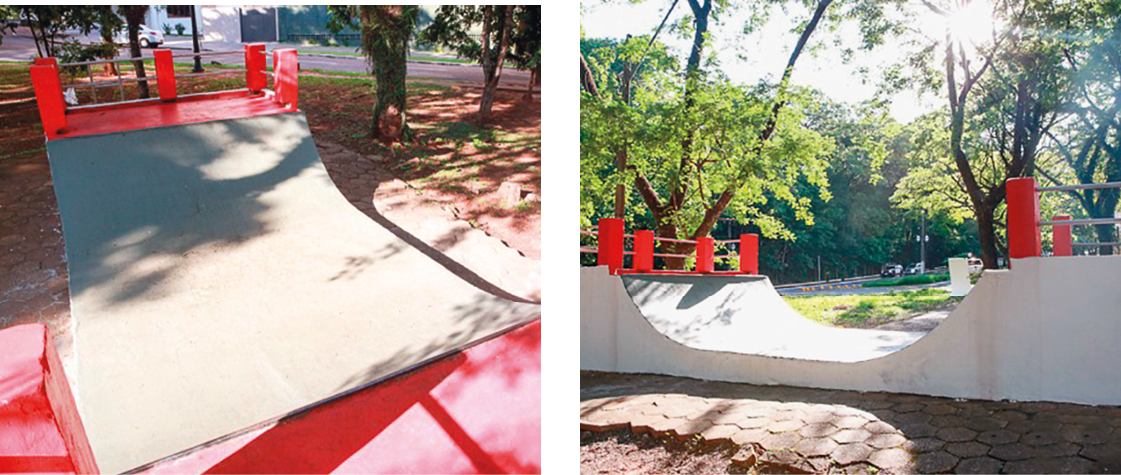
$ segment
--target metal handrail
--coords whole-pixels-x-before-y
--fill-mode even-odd
[[[673,254],[657,253],[655,253],[651,254],[655,257],[674,257],[687,258],[694,257],[691,255]]]
[[[1071,226],[1084,225],[1096,225],[1121,223],[1121,218],[1095,218],[1093,219],[1054,220],[1042,221],[1037,224],[1040,226],[1069,225]]]
[[[189,58],[207,56],[227,55],[232,54],[244,54],[244,51],[209,51],[211,52],[188,53],[170,56],[173,58]]]
[[[179,75],[177,75],[177,79],[196,77],[212,76],[225,74],[236,73],[240,74],[245,72],[245,69],[223,69],[215,71],[198,73],[190,73]]]
[[[80,66],[85,66],[97,64],[122,63],[127,63],[140,62],[151,59],[153,58],[135,57],[130,58],[112,59],[102,59],[78,62],[64,63],[58,63],[58,68]]]
[[[100,88],[117,86],[124,83],[143,82],[154,81],[158,80],[158,76],[149,76],[151,77],[139,78],[122,78],[116,81],[97,81],[86,83],[70,83],[63,86],[64,87],[77,88]]]
[[[1121,242],[1090,242],[1086,243],[1072,243],[1072,246],[1081,247],[1089,247],[1112,246],[1121,246]]]
[[[580,252],[583,253],[598,253],[598,249],[592,248],[590,248],[580,247]]]
[[[669,238],[655,237],[653,238],[656,240],[670,242],[674,242],[690,244],[696,244],[699,242],[695,240],[686,240]]]
[[[1036,190],[1040,192],[1047,191],[1066,191],[1087,190],[1121,188],[1121,182],[1107,182],[1105,183],[1082,184],[1072,185],[1066,185],[1047,187],[1037,187]]]

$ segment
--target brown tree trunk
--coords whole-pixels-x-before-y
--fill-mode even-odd
[[[130,58],[141,58],[142,54],[138,36],[140,24],[144,21],[144,17],[148,10],[149,6],[145,5],[132,5],[128,6],[122,6],[127,25],[130,53]],[[137,84],[140,98],[150,98],[149,86],[147,81],[138,81]],[[141,79],[146,78],[145,68],[142,60],[138,60],[133,62],[137,79]]]
[[[485,78],[484,89],[480,104],[478,119],[480,124],[490,123],[495,93],[497,89],[506,58],[510,35],[513,25],[513,15],[514,5],[485,7],[484,18],[483,45],[483,65]],[[489,62],[490,55],[489,46],[489,18],[491,10],[496,10],[501,7],[502,17],[497,56],[493,63]]]
[[[374,6],[364,5],[359,7],[359,17],[362,28],[362,39],[363,49],[370,61],[375,78],[375,103],[372,116],[372,135],[382,143],[396,143],[412,140],[412,131],[407,122],[406,108],[407,102],[407,86],[406,82],[408,45],[415,24],[416,6],[394,5],[382,5]]]
[[[981,249],[981,259],[983,263],[983,267],[987,269],[997,269],[999,251],[998,251],[996,235],[994,211],[993,207],[982,206],[974,209],[975,215],[979,230],[979,237]]]

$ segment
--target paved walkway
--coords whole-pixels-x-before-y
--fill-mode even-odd
[[[1065,404],[974,401],[885,393],[868,393],[712,382],[676,377],[584,372],[581,378],[581,429],[591,431],[630,430],[682,437],[699,437],[708,442],[728,441],[745,447],[740,454],[744,462],[775,470],[777,466],[791,471],[865,473],[869,472],[904,473],[1115,473],[1121,470],[1121,408]]]

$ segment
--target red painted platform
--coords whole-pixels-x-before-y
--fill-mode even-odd
[[[244,90],[217,93],[182,96],[173,102],[161,102],[157,99],[148,101],[110,105],[86,109],[72,110],[66,114],[67,126],[56,133],[48,134],[48,140],[119,132],[219,120],[242,118],[297,111],[293,107],[281,104],[273,100],[270,92],[251,93]]]
[[[187,452],[147,467],[142,473],[165,474],[242,473],[540,473],[541,434],[540,415],[540,320],[392,379],[268,425]]]

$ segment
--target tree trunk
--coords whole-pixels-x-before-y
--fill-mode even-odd
[[[376,100],[373,111],[372,132],[376,139],[385,143],[394,143],[412,140],[412,131],[406,120],[407,86],[406,81],[408,46],[416,16],[416,6],[386,5],[382,6],[360,6],[359,11],[362,28],[363,48],[371,63],[376,82]]]
[[[974,209],[975,215],[978,225],[981,250],[981,258],[984,269],[997,269],[999,252],[997,248],[997,243],[995,226],[994,207],[982,206]]]
[[[141,48],[139,42],[139,27],[149,7],[146,5],[133,5],[129,6],[122,6],[127,25],[130,53],[130,58],[142,58]],[[149,84],[145,81],[138,81],[137,84],[140,98],[145,99],[150,97]],[[141,79],[146,78],[145,68],[142,60],[138,60],[133,62],[137,79]]]
[[[195,6],[192,4],[190,9],[191,15],[192,40],[193,52],[197,54],[200,52],[200,44],[198,32]],[[203,72],[201,61],[201,57],[195,55],[193,65],[193,72],[198,73]]]
[[[484,15],[483,63],[485,78],[484,89],[480,104],[478,119],[480,124],[486,124],[490,122],[492,114],[492,108],[495,94],[502,72],[508,49],[510,33],[513,27],[513,15],[514,5],[507,5],[502,7],[502,15],[499,44],[496,58],[492,64],[489,60],[490,56],[489,45],[489,29],[488,24],[489,14]],[[486,10],[496,9],[501,7],[496,6]]]

